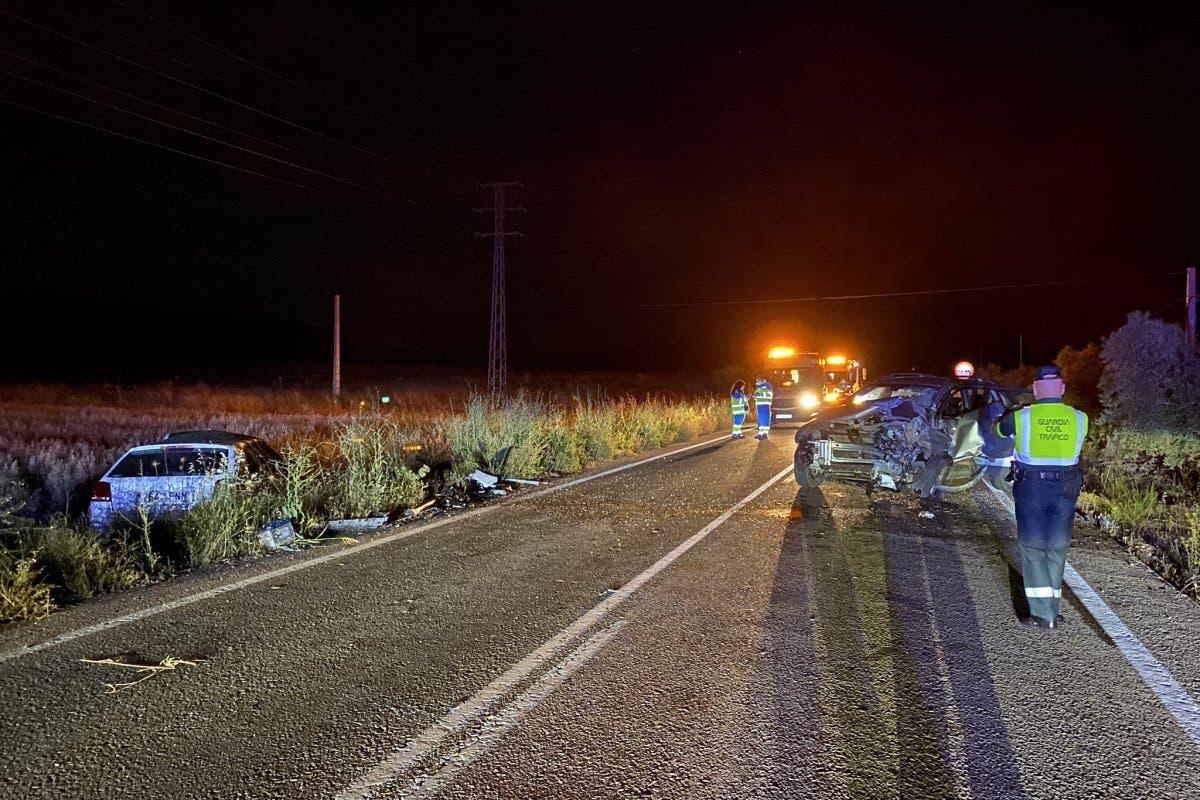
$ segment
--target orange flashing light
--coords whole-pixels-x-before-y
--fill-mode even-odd
[[[796,349],[792,347],[779,346],[777,347],[772,347],[768,353],[768,358],[773,359],[778,359],[789,358],[796,355]]]
[[[844,365],[846,362],[846,357],[841,355],[835,355],[827,357],[826,362],[830,365]]]

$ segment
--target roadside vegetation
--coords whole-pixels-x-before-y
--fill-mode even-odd
[[[40,618],[60,606],[213,563],[258,555],[265,549],[259,531],[285,519],[298,534],[294,547],[326,541],[328,520],[397,514],[445,490],[464,487],[472,470],[499,471],[513,478],[540,479],[576,473],[598,462],[686,440],[717,430],[725,424],[725,398],[695,394],[609,394],[603,385],[578,383],[575,393],[521,391],[502,405],[460,389],[408,387],[381,405],[377,389],[338,406],[312,393],[164,386],[135,390],[106,387],[81,392],[43,386],[0,387],[0,623]],[[92,483],[130,446],[159,440],[167,431],[218,428],[259,436],[278,448],[286,460],[278,473],[240,481],[222,481],[213,497],[185,514],[152,521],[145,514],[123,521],[103,536],[88,527],[86,511]]]
[[[1083,348],[1063,347],[1056,359],[1068,385],[1067,401],[1088,412],[1093,423],[1084,452],[1085,486],[1077,509],[1112,534],[1129,552],[1194,598],[1200,599],[1200,358],[1187,341],[1182,328],[1134,311],[1119,330]],[[1007,372],[989,364],[988,374],[1014,385],[1030,385],[1034,368]]]

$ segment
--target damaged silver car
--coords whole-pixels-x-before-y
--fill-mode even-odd
[[[897,373],[863,387],[846,405],[824,410],[801,426],[796,434],[795,479],[801,487],[812,488],[827,480],[893,490],[911,489],[921,496],[969,489],[991,468],[1000,468],[1011,462],[1013,443],[995,434],[994,423],[1007,411],[1032,401],[1031,392],[976,378],[958,379],[919,373]]]

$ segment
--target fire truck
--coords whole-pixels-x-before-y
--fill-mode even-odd
[[[778,345],[769,349],[761,371],[774,387],[773,419],[779,421],[806,420],[822,406],[839,404],[849,398],[866,380],[865,367],[858,361],[839,354],[824,356],[816,352],[805,352],[792,345]]]

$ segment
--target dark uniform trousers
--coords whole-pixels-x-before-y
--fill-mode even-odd
[[[1054,468],[1020,467],[1015,472],[1013,488],[1019,546],[1022,561],[1027,600],[1031,615],[1053,621],[1059,612],[1063,577],[1077,499],[1082,486],[1082,476],[1078,468]]]

